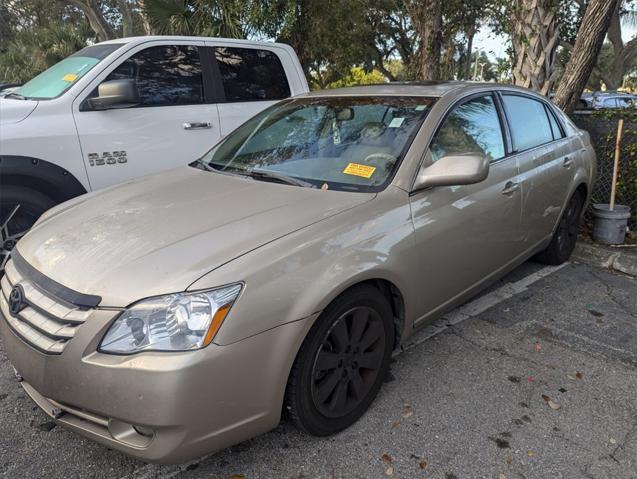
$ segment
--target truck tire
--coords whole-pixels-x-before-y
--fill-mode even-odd
[[[30,228],[44,212],[55,205],[55,201],[42,193],[26,187],[10,185],[3,185],[0,191],[0,277],[3,273],[5,265],[15,244]]]

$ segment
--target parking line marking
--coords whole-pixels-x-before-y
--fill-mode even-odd
[[[463,305],[448,313],[431,324],[416,332],[403,347],[396,351],[393,356],[397,356],[401,353],[410,349],[451,327],[476,316],[496,305],[527,290],[529,286],[543,278],[554,273],[570,263],[566,262],[557,266],[547,266],[515,282],[505,284],[498,288]]]

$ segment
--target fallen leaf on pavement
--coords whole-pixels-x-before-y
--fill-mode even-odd
[[[510,455],[506,457],[506,463],[510,465],[511,463],[512,465],[513,460],[511,456]]]
[[[541,352],[543,348],[541,343],[538,342],[534,345],[536,353],[537,352]]]
[[[576,377],[574,375],[568,374],[567,373],[567,378],[571,380],[576,380]]]
[[[385,471],[385,475],[389,476],[393,476],[393,467],[389,466]]]
[[[549,402],[551,400],[550,397],[544,394],[543,393],[542,398],[545,402]]]
[[[583,380],[583,374],[581,372],[577,372],[576,374],[576,378],[581,380],[582,378]]]
[[[532,457],[536,454],[532,451],[530,449],[527,453],[528,458],[529,457]]]
[[[499,479],[506,479],[506,475],[502,473],[499,474]]]
[[[535,377],[533,376],[529,376],[528,378],[527,376],[527,380],[530,384],[531,383],[535,382]]]
[[[385,454],[382,455],[382,460],[387,463],[389,463],[393,460],[392,459],[390,455],[385,453]]]
[[[242,474],[235,474],[231,476],[227,479],[245,479],[245,476]]]
[[[549,400],[547,404],[548,404],[551,409],[555,410],[559,410],[561,407],[561,405],[551,400]]]
[[[610,441],[610,443],[614,445],[615,444],[617,444],[617,440],[611,437],[609,441]]]
[[[421,469],[425,469],[427,467],[428,463],[426,460],[421,460],[419,463],[420,470]]]

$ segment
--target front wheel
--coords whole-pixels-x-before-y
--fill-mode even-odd
[[[9,258],[11,251],[17,242],[30,228],[40,216],[44,212],[56,204],[53,200],[39,192],[28,188],[10,185],[3,186],[0,195],[0,276],[2,276],[5,265]]]
[[[322,436],[334,434],[348,427],[361,417],[374,400],[388,372],[394,338],[393,317],[390,305],[378,289],[369,285],[361,285],[341,295],[322,313],[304,341],[291,372],[286,393],[286,407],[293,422],[301,429],[313,435]]]
[[[558,265],[563,263],[568,260],[575,247],[579,230],[581,216],[584,204],[584,199],[582,193],[576,192],[571,198],[563,213],[559,223],[548,247],[537,255],[537,259],[543,263],[551,265]]]

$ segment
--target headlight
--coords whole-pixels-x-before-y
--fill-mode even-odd
[[[181,351],[199,349],[208,345],[213,339],[242,289],[241,283],[221,288],[203,292],[173,294],[152,298],[138,302],[123,312],[111,326],[100,343],[99,350],[106,353],[129,354],[144,351]]]

